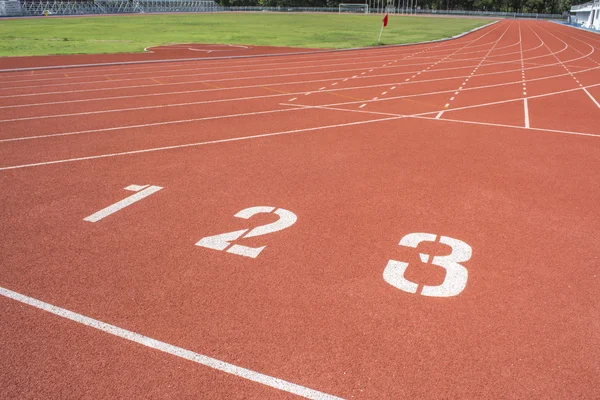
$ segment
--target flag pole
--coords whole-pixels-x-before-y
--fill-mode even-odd
[[[378,44],[380,44],[380,42],[382,34],[384,27],[386,27],[388,22],[388,14],[387,11],[382,21],[382,26],[380,32],[380,34],[378,40]]]

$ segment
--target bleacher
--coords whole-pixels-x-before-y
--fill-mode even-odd
[[[22,10],[20,2],[17,0],[12,0],[8,1],[0,1],[0,17],[22,16]]]
[[[572,6],[570,11],[572,16],[570,22],[575,25],[590,29],[600,30],[600,0],[595,0],[582,4]]]
[[[0,16],[4,10],[8,10],[3,3],[15,3],[19,10],[5,16],[10,16],[23,15],[27,16],[60,15],[105,14],[138,13],[175,12],[207,12],[220,11],[221,7],[213,0],[22,0],[0,1]],[[9,10],[15,10],[14,7]]]

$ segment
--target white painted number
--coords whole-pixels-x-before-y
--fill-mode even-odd
[[[274,213],[279,216],[278,220],[272,223],[256,227],[247,233],[248,229],[241,230],[205,237],[196,243],[196,246],[222,251],[226,249],[227,252],[247,257],[256,258],[267,245],[256,248],[235,244],[230,247],[232,241],[242,238],[254,237],[276,232],[288,228],[296,222],[297,217],[293,212],[279,208],[264,206],[257,206],[244,209],[235,214],[235,217],[248,219],[257,214],[264,213]]]
[[[421,291],[421,295],[433,297],[448,297],[455,296],[461,293],[466,286],[468,278],[468,270],[459,263],[469,261],[473,252],[469,245],[459,240],[444,236],[440,236],[440,242],[451,247],[452,251],[450,255],[433,257],[432,264],[443,268],[447,271],[444,281],[439,286],[428,286],[424,285]],[[390,260],[385,269],[383,275],[384,280],[391,285],[403,291],[410,293],[416,293],[419,285],[416,283],[408,280],[404,276],[408,263],[392,260]],[[399,245],[409,247],[416,248],[419,243],[428,241],[434,243],[438,235],[426,233],[410,233],[400,240]],[[420,258],[423,263],[427,263],[431,257],[427,254],[419,253]]]
[[[159,186],[152,186],[146,185],[142,186],[138,185],[129,185],[125,189],[136,193],[97,212],[83,219],[89,222],[97,222],[110,215],[120,210],[133,204],[134,203],[155,193],[163,188]]]

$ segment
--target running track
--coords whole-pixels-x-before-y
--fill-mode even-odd
[[[455,40],[415,46],[317,54],[13,72],[3,73],[0,90],[0,202],[2,206],[0,253],[0,385],[4,398],[293,398],[295,393],[308,398],[398,399],[403,398],[535,398],[588,399],[600,398],[600,309],[599,284],[600,36],[548,22],[505,20]]]

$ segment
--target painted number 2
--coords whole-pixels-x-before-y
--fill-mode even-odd
[[[267,245],[256,248],[235,244],[231,246],[231,242],[241,238],[249,238],[268,234],[283,230],[293,225],[296,221],[297,217],[293,212],[279,208],[264,206],[257,206],[244,209],[233,216],[240,218],[248,219],[255,215],[262,213],[274,213],[279,216],[278,220],[272,223],[256,227],[251,230],[246,229],[205,237],[196,243],[196,246],[222,251],[226,249],[227,252],[247,257],[256,258]]]
[[[468,277],[468,270],[459,263],[469,261],[473,252],[469,245],[459,240],[444,236],[440,236],[440,242],[451,247],[452,251],[450,255],[433,257],[432,264],[443,268],[447,271],[444,281],[439,286],[423,286],[420,295],[434,297],[451,297],[460,294],[466,286]],[[385,269],[383,275],[384,280],[391,285],[403,291],[410,293],[416,293],[419,285],[417,283],[407,280],[404,275],[409,263],[392,260],[390,260]],[[400,240],[399,245],[409,247],[416,248],[420,242],[435,242],[438,235],[426,233],[410,233]],[[419,255],[422,262],[427,263],[431,257],[427,254],[420,253]]]

